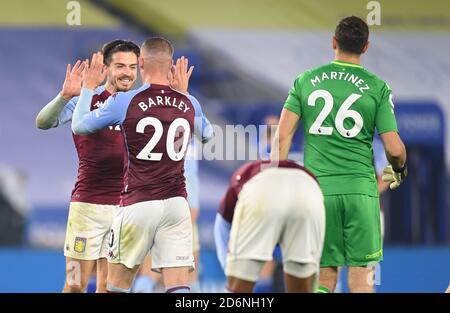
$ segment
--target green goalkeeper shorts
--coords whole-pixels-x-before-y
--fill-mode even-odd
[[[361,194],[347,194],[345,195],[333,195],[325,196],[326,220],[326,230],[323,251],[321,261],[321,267],[350,266],[365,266],[370,263],[382,261],[383,256],[382,245],[380,219],[380,204],[379,197],[375,197]]]

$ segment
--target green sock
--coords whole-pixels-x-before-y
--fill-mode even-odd
[[[329,289],[323,286],[319,286],[317,290],[316,289],[316,293],[331,293]]]

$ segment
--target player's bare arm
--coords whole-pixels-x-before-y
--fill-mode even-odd
[[[183,56],[177,59],[176,63],[171,69],[169,73],[169,80],[171,88],[182,93],[188,94],[188,86],[189,80],[195,66],[191,66],[188,71],[188,59]]]
[[[406,160],[406,148],[397,132],[387,132],[380,135],[383,142],[386,154],[387,159],[394,169],[399,169],[405,164]]]
[[[284,160],[288,158],[288,154],[290,149],[293,137],[298,125],[300,119],[298,115],[286,109],[283,109],[281,115],[279,124],[272,143],[272,148],[270,156],[270,160]]]
[[[82,73],[85,66],[85,62],[78,60],[73,67],[69,64],[67,65],[66,74],[62,89],[59,94],[40,111],[36,118],[36,126],[40,129],[44,129],[44,130],[52,128],[56,123],[61,112],[70,99],[80,94],[82,78]]]
[[[383,175],[382,180],[390,184],[390,189],[395,189],[400,186],[400,185],[407,175],[406,158],[406,150],[405,146],[397,132],[387,132],[380,135],[383,142],[386,155],[388,160],[391,165],[387,167],[383,170]]]

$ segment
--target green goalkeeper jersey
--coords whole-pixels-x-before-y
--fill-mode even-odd
[[[305,166],[313,172],[319,181],[324,195],[349,194],[364,194],[374,196],[379,196],[377,186],[372,146],[373,137],[376,127],[379,134],[391,131],[397,131],[397,127],[392,99],[391,89],[385,82],[359,65],[340,61],[333,61],[332,63],[304,72],[296,79],[285,103],[284,108],[299,115],[303,122],[305,143],[304,160]]]

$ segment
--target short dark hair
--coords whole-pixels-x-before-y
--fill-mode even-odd
[[[162,37],[153,37],[151,38],[146,39],[142,45],[142,49],[143,49],[151,54],[162,53],[169,55],[172,59],[174,51],[173,45],[170,42],[170,41]]]
[[[350,16],[342,19],[338,24],[335,30],[335,35],[339,49],[343,51],[357,54],[361,54],[365,45],[368,41],[369,34],[369,30],[368,26],[365,21],[358,17],[354,16]]]
[[[105,65],[109,65],[111,61],[113,54],[117,52],[131,52],[135,53],[138,58],[140,54],[140,50],[138,46],[134,43],[130,41],[128,41],[117,39],[119,40],[114,40],[103,45],[102,49],[102,53],[104,58],[104,63]]]

